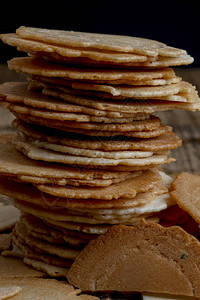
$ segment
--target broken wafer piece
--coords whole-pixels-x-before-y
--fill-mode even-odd
[[[112,227],[107,233],[92,241],[88,244],[76,259],[68,273],[68,279],[70,283],[86,291],[103,291],[144,292],[161,293],[199,297],[200,295],[199,281],[200,279],[200,271],[198,265],[199,260],[200,242],[180,228],[175,226],[166,228],[154,223],[148,223],[143,221],[137,226],[126,227],[121,225]]]
[[[191,174],[186,172],[181,172],[183,173],[178,174],[174,181],[172,182],[170,195],[173,200],[185,211],[199,224],[200,224],[200,192],[199,194],[200,188],[200,176],[198,175]]]

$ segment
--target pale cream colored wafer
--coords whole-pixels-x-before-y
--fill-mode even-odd
[[[153,152],[143,151],[128,151],[104,152],[106,153],[99,151],[99,152],[90,150],[86,151],[86,150],[81,151],[79,148],[75,148],[48,143],[39,141],[40,140],[35,140],[31,142],[37,146],[37,147],[42,148],[53,150],[57,152],[67,153],[75,155],[78,155],[90,157],[100,157],[113,159],[130,158],[138,158],[149,157],[153,155]],[[156,154],[162,154],[159,150]]]
[[[199,281],[200,273],[196,263],[197,255],[200,245],[198,241],[179,227],[170,227],[166,228],[154,223],[149,223],[142,221],[138,226],[134,227],[115,226],[104,235],[91,242],[80,254],[68,273],[68,281],[72,284],[86,290],[102,290],[134,291],[138,291],[159,292],[179,295],[196,296],[200,296]],[[184,260],[180,258],[183,254],[186,256]],[[90,259],[90,264],[85,263]],[[154,279],[149,281],[149,276]],[[105,266],[107,271],[105,274]]]
[[[61,222],[72,222],[92,224],[133,224],[138,221],[138,218],[146,217],[153,213],[159,212],[174,204],[174,202],[170,200],[169,194],[163,194],[153,198],[151,202],[144,205],[132,208],[124,209],[109,209],[107,214],[105,211],[105,214],[92,212],[87,213],[87,211],[81,212],[67,210],[58,212],[58,211],[51,209],[52,210],[42,208],[38,205],[34,205],[19,201],[15,199],[14,202],[17,207],[24,212],[29,213],[32,211],[33,214],[41,218],[46,218]],[[67,247],[65,252],[63,247],[58,246],[55,250],[58,252],[62,250],[64,251],[65,255],[71,255],[67,252]],[[28,238],[26,242],[30,247],[31,244],[31,237],[28,241]],[[48,242],[45,242],[44,247],[48,247]],[[53,254],[59,255],[60,254],[52,253]],[[38,248],[41,250],[38,244]],[[52,247],[52,252],[54,249]]]
[[[21,151],[30,158],[35,160],[39,160],[53,162],[68,164],[88,165],[101,166],[101,165],[106,166],[137,166],[147,166],[152,164],[156,165],[163,164],[168,161],[167,156],[170,153],[167,151],[161,154],[154,154],[150,157],[138,158],[113,159],[101,158],[85,157],[76,155],[72,155],[64,154],[57,152],[36,147],[36,146],[31,143],[24,142],[17,139],[16,138],[13,142],[17,149]]]
[[[170,47],[164,44],[157,41],[148,39],[126,36],[103,34],[89,33],[68,31],[58,30],[52,30],[21,26],[16,31],[17,35],[24,38],[29,39],[40,40],[44,42],[48,42],[54,44],[58,44],[66,46],[68,45],[76,47],[93,48],[98,49],[102,49],[142,54],[153,56],[159,55],[170,56],[177,56],[187,53],[184,50],[176,48]]]
[[[81,171],[81,168],[77,167],[75,168],[58,165],[55,170],[54,165],[37,161],[32,160],[23,155],[18,151],[14,147],[11,142],[14,136],[15,135],[0,135],[0,171],[2,175],[6,174],[10,176],[19,176],[23,175],[28,176],[35,176],[43,178],[47,178],[51,180],[55,179],[61,180],[67,178],[90,180],[91,179],[109,179],[120,178],[126,176],[130,174],[129,172],[124,172],[126,173],[108,171],[94,170],[84,170],[84,172]]]
[[[121,150],[123,151],[131,149],[133,150],[150,151],[160,151],[168,149],[172,149],[177,147],[181,145],[181,141],[173,132],[164,134],[156,138],[145,140],[131,139],[131,138],[120,140],[106,140],[108,141],[94,139],[94,140],[89,139],[81,140],[77,138],[75,139],[63,136],[61,131],[58,131],[46,128],[39,126],[31,124],[25,123],[18,119],[15,119],[12,124],[19,131],[26,136],[35,139],[52,143],[56,143],[71,147],[82,149],[89,150],[89,149],[109,151],[117,151]]]
[[[80,224],[99,225],[105,224],[106,228],[107,227],[113,224],[119,224],[134,225],[138,223],[142,218],[146,218],[152,215],[148,213],[146,215],[146,213],[139,215],[131,215],[125,216],[122,218],[117,217],[117,218],[114,216],[110,219],[103,220],[95,219],[94,218],[75,215],[61,214],[55,212],[55,211],[42,208],[39,206],[24,202],[14,199],[16,200],[13,200],[14,205],[19,208],[22,212],[27,213],[31,213],[31,212],[36,216],[51,223],[56,224],[55,222],[59,222],[59,225],[63,223],[68,225],[71,222],[76,226],[78,223],[80,227],[82,225]],[[165,196],[166,195],[161,195],[157,198],[162,201],[156,210],[155,207],[153,213],[157,212],[158,208],[159,210],[166,209],[168,206],[168,201],[169,197],[167,194],[167,200]],[[92,232],[91,230],[91,233],[98,233],[96,232]],[[158,203],[160,201],[157,201],[157,205]]]

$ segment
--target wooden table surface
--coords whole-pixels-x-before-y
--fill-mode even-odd
[[[173,131],[177,133],[183,140],[183,145],[177,149],[172,151],[172,156],[176,158],[176,162],[170,164],[164,167],[168,173],[176,173],[184,171],[195,173],[200,173],[200,112],[192,112],[177,110],[170,111],[164,112],[158,114],[161,118],[164,124],[169,125],[173,127]],[[175,69],[176,74],[196,86],[200,96],[200,68],[184,68],[180,67]],[[9,70],[6,65],[0,65],[0,83],[8,81],[23,81],[27,78],[23,75]],[[14,132],[14,130],[11,125],[11,121],[14,119],[10,112],[4,109],[0,108],[0,133]]]

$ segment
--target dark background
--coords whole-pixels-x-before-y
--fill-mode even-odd
[[[21,25],[27,26],[91,32],[117,34],[143,37],[158,40],[172,46],[185,49],[195,58],[195,62],[189,67],[200,67],[200,0],[146,1],[135,0],[129,1],[125,0],[117,1],[99,1],[91,0],[69,1],[65,0],[43,1],[14,1],[14,2],[2,0],[1,7],[0,33],[14,32]],[[1,41],[0,46],[0,63],[4,63],[9,59],[18,55],[15,48],[5,45]]]

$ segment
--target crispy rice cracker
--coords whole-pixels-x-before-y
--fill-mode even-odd
[[[129,139],[118,140],[110,139],[106,141],[102,140],[93,139],[81,139],[77,137],[75,138],[67,136],[61,131],[49,129],[35,124],[29,124],[22,121],[16,118],[13,122],[13,126],[19,131],[24,134],[28,137],[51,143],[56,143],[71,147],[82,149],[85,149],[86,153],[90,149],[96,150],[111,151],[130,150],[153,151],[160,151],[169,149],[173,149],[181,145],[181,140],[173,132],[164,134],[156,138],[146,139],[148,140],[140,139],[141,140],[128,138]]]
[[[198,175],[190,174],[186,172],[181,172],[183,173],[178,174],[174,181],[172,183],[172,190],[170,193],[170,195],[175,202],[185,211],[198,223],[200,224],[200,199],[199,192],[200,180],[200,176]]]
[[[143,221],[137,226],[133,227],[117,226],[113,227],[104,235],[89,243],[77,258],[68,273],[68,279],[70,283],[84,290],[103,291],[111,290],[127,292],[133,291],[138,292],[142,291],[160,293],[191,296],[200,296],[200,291],[199,287],[200,273],[197,262],[200,256],[198,256],[200,244],[194,237],[188,234],[179,227],[171,227],[165,228],[155,223],[147,223]],[[184,253],[184,260],[182,258]],[[88,264],[88,257],[90,262]]]

